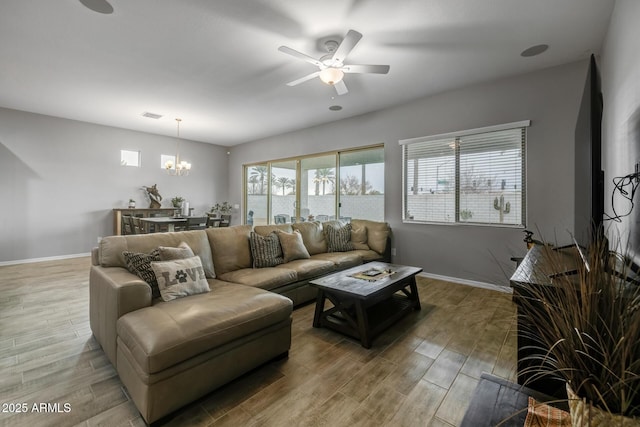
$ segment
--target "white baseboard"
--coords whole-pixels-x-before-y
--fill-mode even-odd
[[[418,274],[418,276],[451,282],[465,285],[487,289],[505,293],[512,293],[512,288],[493,284],[465,279],[434,274],[430,273],[423,272]]]
[[[91,255],[91,253],[81,253],[79,254],[73,254],[57,256],[37,258],[24,259],[20,260],[4,261],[0,261],[0,266],[5,266],[21,264],[42,262],[47,261],[52,261],[68,259],[75,258],[86,257]]]

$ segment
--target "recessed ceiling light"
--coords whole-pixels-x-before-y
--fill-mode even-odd
[[[540,44],[528,48],[523,51],[519,54],[523,57],[531,57],[536,56],[546,51],[549,47],[547,44]]]
[[[339,105],[333,105],[329,107],[329,110],[334,111],[338,111],[342,110],[343,107]]]
[[[79,0],[83,5],[93,11],[104,14],[111,14],[114,10],[111,4],[106,0]]]

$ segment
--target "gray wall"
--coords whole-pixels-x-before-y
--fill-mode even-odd
[[[640,3],[636,0],[617,0],[603,48],[600,66],[604,104],[603,131],[603,165],[605,172],[605,212],[612,214],[610,199],[613,189],[612,178],[619,176],[624,176],[634,172],[635,163],[640,161],[640,57],[639,53],[640,27],[637,22],[640,15]],[[625,241],[628,237],[635,252],[636,262],[640,263],[640,209],[636,206],[629,217],[624,218],[620,224],[609,222],[610,234],[614,239],[618,234]],[[629,204],[617,196],[616,206],[619,213],[627,212]],[[636,205],[640,205],[640,201],[637,194],[635,200]]]
[[[193,170],[188,177],[169,177],[160,167],[160,154],[175,154],[177,139],[144,133],[0,108],[0,231],[0,262],[88,253],[97,242],[98,237],[112,234],[112,207],[126,207],[129,198],[136,199],[138,207],[149,207],[142,186],[157,184],[163,199],[163,206],[169,207],[171,198],[176,195],[184,196],[198,212],[203,212],[216,202],[226,199],[228,186],[227,149],[219,146],[183,140],[180,147],[181,156],[193,163]],[[142,150],[142,168],[120,166],[120,149]]]
[[[397,140],[530,119],[532,124],[528,132],[528,218],[527,225],[530,229],[541,232],[547,239],[568,238],[567,231],[573,231],[573,154],[575,122],[587,70],[587,61],[579,62],[516,77],[463,88],[385,110],[233,147],[230,158],[230,199],[239,204],[242,198],[242,164],[378,143],[385,143],[385,216],[393,230],[393,245],[397,251],[395,262],[419,266],[428,273],[474,281],[506,285],[515,265],[510,260],[510,256],[522,256],[526,251],[521,229],[468,226],[403,224],[401,220],[401,150]]]

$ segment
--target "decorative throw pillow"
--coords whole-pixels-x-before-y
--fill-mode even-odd
[[[178,298],[201,293],[209,292],[209,288],[201,261],[198,255],[190,258],[178,260],[152,262],[151,265],[157,279],[161,296],[164,301],[170,301]]]
[[[251,252],[253,259],[253,264],[254,268],[272,267],[284,263],[284,259],[282,249],[279,238],[275,231],[266,236],[262,236],[252,231],[250,234],[250,242]]]
[[[351,230],[352,228],[350,223],[343,226],[335,226],[327,223],[325,229],[325,237],[327,241],[328,252],[342,252],[354,250],[354,246],[351,241]]]
[[[161,262],[162,261],[166,261],[189,258],[195,256],[193,251],[186,242],[182,242],[176,247],[168,247],[162,246],[158,247]]]
[[[131,273],[135,274],[150,285],[152,292],[152,298],[158,298],[161,296],[157,280],[151,265],[152,262],[156,261],[160,261],[160,257],[158,249],[155,249],[148,254],[125,251],[124,250],[123,255],[128,269]]]
[[[297,230],[292,233],[288,233],[283,231],[278,231],[278,236],[282,249],[285,263],[297,259],[306,259],[311,258],[303,242],[302,235]]]

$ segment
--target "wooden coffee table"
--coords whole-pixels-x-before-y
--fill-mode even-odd
[[[410,311],[421,309],[415,276],[423,270],[421,268],[377,262],[371,262],[310,281],[311,285],[318,288],[313,326],[328,328],[360,340],[363,347],[371,348],[372,338],[390,326]],[[333,306],[325,310],[325,303],[328,298]],[[376,275],[376,270],[381,273]]]

